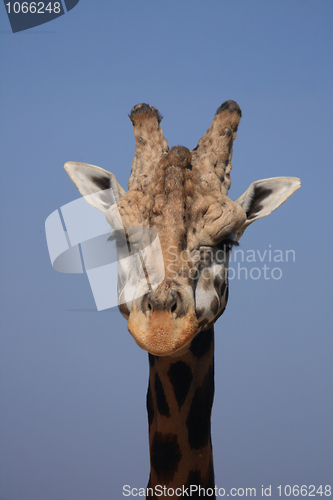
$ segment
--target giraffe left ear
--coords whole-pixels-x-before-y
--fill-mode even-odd
[[[239,240],[246,228],[253,222],[258,219],[265,217],[275,210],[291,196],[294,192],[300,188],[301,184],[300,179],[293,177],[277,177],[275,178],[265,179],[257,181],[251,184],[247,190],[235,201],[243,208],[246,213],[246,220],[242,227],[240,227],[236,233],[237,240]]]
[[[118,182],[113,174],[99,167],[83,163],[75,162],[67,162],[64,167],[69,176],[88,203],[102,212],[106,212],[110,206],[118,202],[126,192]]]

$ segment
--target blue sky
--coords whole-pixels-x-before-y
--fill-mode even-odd
[[[280,263],[282,279],[233,279],[227,309],[216,325],[216,387],[212,426],[216,484],[222,488],[257,487],[272,485],[272,498],[277,498],[277,485],[332,485],[332,158],[332,23],[333,5],[327,1],[96,2],[81,0],[73,10],[50,23],[13,35],[3,6],[0,10],[1,68],[1,257],[0,500],[103,500],[122,497],[123,484],[145,488],[149,466],[145,397],[148,372],[147,356],[129,335],[125,321],[116,309],[97,313],[86,275],[57,274],[50,265],[43,224],[50,213],[79,196],[63,168],[65,161],[80,161],[97,165],[113,172],[125,188],[135,147],[132,126],[127,116],[134,104],[144,101],[157,107],[164,117],[162,127],[170,146],[178,144],[193,148],[209,126],[218,106],[228,98],[238,101],[243,114],[234,148],[231,199],[239,197],[255,179],[288,175],[302,178],[302,188],[270,217],[252,224],[241,240],[242,250],[295,250],[295,261]]]

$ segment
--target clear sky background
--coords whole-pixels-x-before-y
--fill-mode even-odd
[[[244,268],[280,267],[282,279],[236,279],[232,280],[228,308],[216,325],[216,388],[212,422],[212,434],[217,487],[256,487],[258,497],[262,487],[272,486],[272,498],[277,498],[277,485],[333,485],[332,406],[332,104],[333,4],[329,1],[135,1],[109,2],[81,0],[77,6],[59,19],[25,32],[12,34],[3,4],[0,8],[1,76],[1,273],[0,500],[121,500],[123,484],[145,488],[149,470],[148,435],[145,402],[148,371],[147,354],[135,344],[117,308],[97,313],[86,275],[62,274],[53,271],[45,242],[44,221],[50,213],[79,196],[62,165],[69,160],[94,164],[114,172],[125,188],[135,147],[132,128],[128,115],[133,105],[142,101],[156,106],[164,117],[162,127],[170,146],[180,144],[192,149],[209,126],[218,106],[228,98],[238,101],[243,114],[234,148],[231,196],[235,200],[256,179],[288,175],[302,178],[302,188],[270,217],[254,223],[244,234],[240,248],[244,251],[295,250],[295,261],[243,263]]]

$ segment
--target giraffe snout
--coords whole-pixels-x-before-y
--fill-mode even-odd
[[[184,301],[182,296],[179,292],[169,291],[170,292],[157,294],[151,292],[144,297],[142,301],[141,309],[144,314],[149,317],[156,311],[164,311],[174,316],[172,317],[180,317],[185,314]]]
[[[131,309],[128,322],[128,328],[130,332],[139,346],[152,354],[159,356],[163,356],[172,354],[188,344],[194,336],[197,331],[198,323],[195,313],[193,295],[182,290],[182,293],[174,290],[172,292],[168,286],[149,292],[142,300],[141,303],[136,303]]]

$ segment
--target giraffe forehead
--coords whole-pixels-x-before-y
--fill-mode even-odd
[[[129,191],[118,203],[116,209],[119,213],[122,226],[149,226],[156,229],[161,240],[162,248],[166,245],[176,245],[180,250],[187,248],[191,250],[202,245],[216,245],[227,235],[234,231],[243,224],[246,218],[244,210],[237,204],[221,193],[221,183],[215,174],[201,172],[197,166],[192,167],[190,153],[186,148],[178,147],[173,149],[160,160],[158,166],[152,174],[132,187]],[[114,227],[114,208],[111,207],[107,216],[110,223]]]

